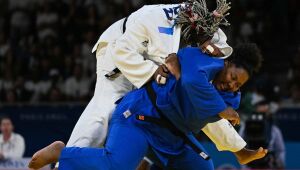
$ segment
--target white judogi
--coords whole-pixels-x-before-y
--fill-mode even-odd
[[[158,64],[164,63],[165,58],[171,53],[176,53],[179,48],[180,36],[181,28],[177,26],[173,28],[174,22],[172,18],[176,17],[180,6],[178,5],[151,5],[145,6],[130,15],[126,24],[126,30],[124,34],[122,32],[124,19],[118,21],[108,28],[101,36],[93,49],[96,53],[97,61],[97,82],[94,96],[79,119],[66,146],[91,147],[98,147],[105,139],[107,132],[108,120],[115,107],[114,102],[135,87],[139,88],[145,84],[152,76],[158,67]],[[245,147],[246,143],[237,133],[227,120],[223,119],[217,122],[209,124],[202,129],[206,134],[216,145],[219,150],[227,150],[235,152]],[[232,48],[226,44],[226,36],[220,28],[213,38],[212,42],[219,47],[226,57],[232,53]],[[122,74],[113,80],[107,79],[104,75],[117,67],[120,69]]]

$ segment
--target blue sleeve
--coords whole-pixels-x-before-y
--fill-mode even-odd
[[[203,71],[200,69],[203,64],[203,60],[200,55],[205,55],[196,51],[189,50],[183,50],[178,53],[181,65],[181,77],[177,83],[176,87],[177,95],[180,90],[180,97],[184,104],[184,106],[190,106],[192,107],[183,109],[187,112],[192,112],[196,113],[202,117],[202,118],[206,118],[210,116],[214,116],[225,110],[227,106],[218,92],[212,84],[211,84],[206,71]],[[195,55],[193,52],[195,51]]]
[[[199,71],[192,74],[193,76],[189,75],[185,75],[183,74],[181,79],[179,83],[181,83],[184,91],[185,97],[190,103],[196,113],[199,114],[203,115],[203,118],[216,115],[225,110],[227,107],[221,96],[219,94],[215,88],[208,80],[204,72]]]
[[[231,107],[236,110],[238,109],[240,104],[241,98],[241,92],[226,92],[218,91],[218,92],[228,107]]]

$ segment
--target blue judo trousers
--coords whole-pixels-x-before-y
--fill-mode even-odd
[[[159,114],[151,102],[145,88],[140,88],[125,95],[116,108],[112,116],[109,126],[109,131],[106,143],[104,148],[89,148],[67,147],[63,149],[59,161],[60,163],[59,170],[134,170],[143,158],[149,151],[153,152],[155,156],[166,169],[183,170],[197,170],[201,169],[210,170],[214,169],[212,160],[205,160],[200,156],[184,142],[182,138],[173,134],[170,130],[154,123],[147,122],[136,119],[136,115],[145,115],[160,118]],[[177,82],[174,76],[170,75],[166,85],[161,86],[152,81],[152,86],[157,96],[156,104],[165,116],[179,129],[192,139],[192,133],[198,133],[205,124],[219,120],[218,114],[229,106],[237,109],[240,99],[240,93],[218,92],[211,83],[217,73],[224,68],[224,61],[219,59],[213,58],[203,53],[197,48],[184,48],[179,51],[178,56],[181,66],[181,77]],[[198,141],[194,140],[194,143],[205,152],[204,148]]]

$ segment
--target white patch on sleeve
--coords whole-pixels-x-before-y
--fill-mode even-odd
[[[128,110],[123,113],[123,114],[125,118],[129,118],[127,117],[131,116],[131,112]]]
[[[199,154],[202,158],[207,159],[208,157],[209,156],[205,153],[203,152],[199,152],[201,153]]]
[[[210,45],[209,45],[205,48],[211,53],[215,52],[214,51],[214,48]]]

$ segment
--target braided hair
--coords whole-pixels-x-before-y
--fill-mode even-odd
[[[227,3],[226,0],[216,0],[217,4],[217,8],[213,12],[209,12],[205,0],[188,0],[181,8],[175,21],[175,25],[182,25],[182,37],[185,41],[190,42],[197,41],[196,38],[199,38],[199,35],[206,37],[212,37],[214,33],[218,30],[219,26],[223,25],[226,26],[230,25],[228,21],[224,18],[229,15],[228,11],[231,7],[230,8],[230,3]]]
[[[237,45],[234,49],[232,56],[227,59],[227,61],[234,64],[238,67],[242,67],[242,68],[246,69],[250,76],[255,72],[255,73],[258,72],[262,64],[263,58],[261,51],[255,43],[244,43]]]

